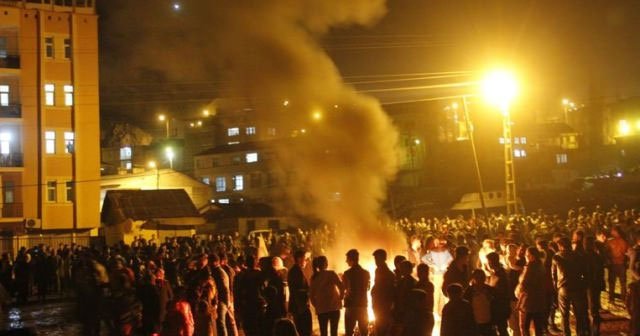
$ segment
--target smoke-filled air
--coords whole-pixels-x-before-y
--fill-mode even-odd
[[[288,191],[292,202],[291,207],[298,213],[315,217],[330,225],[337,225],[341,234],[335,250],[343,254],[350,247],[385,247],[385,241],[403,241],[389,238],[378,225],[383,219],[379,204],[384,200],[387,182],[394,177],[398,164],[397,142],[398,138],[396,130],[376,99],[360,94],[344,83],[335,65],[315,40],[333,27],[355,24],[366,25],[372,24],[385,14],[385,0],[333,0],[313,1],[275,0],[271,1],[258,0],[254,1],[217,1],[215,21],[225,27],[214,39],[219,48],[221,64],[227,78],[233,85],[233,94],[248,98],[262,120],[285,126],[296,137],[278,150],[279,162],[283,170],[296,172],[291,178],[296,181]]]

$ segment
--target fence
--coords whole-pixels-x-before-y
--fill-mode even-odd
[[[71,245],[72,243],[83,246],[89,246],[91,241],[91,237],[85,234],[81,235],[62,235],[48,234],[46,235],[41,235],[5,237],[0,237],[0,252],[5,253],[11,253],[15,256],[19,250],[23,247],[28,249],[37,246],[42,245],[57,248],[61,244],[66,244]]]

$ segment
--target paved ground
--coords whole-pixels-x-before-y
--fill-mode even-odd
[[[45,303],[39,303],[33,302],[18,308],[14,307],[3,313],[0,322],[1,330],[15,330],[23,328],[27,328],[33,331],[36,335],[65,336],[70,336],[81,335],[80,326],[74,319],[74,303],[70,299],[58,298],[54,298]],[[625,335],[626,326],[628,322],[626,313],[620,301],[616,305],[610,306],[604,301],[602,336],[618,336]]]

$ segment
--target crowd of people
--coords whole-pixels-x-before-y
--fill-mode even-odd
[[[629,335],[640,335],[640,215],[633,210],[595,209],[591,212],[582,208],[569,211],[566,218],[548,215],[541,211],[524,216],[457,217],[398,221],[390,226],[407,234],[407,252],[392,257],[383,249],[369,251],[354,249],[344,251],[347,267],[344,272],[329,269],[329,265],[340,265],[344,260],[327,260],[326,249],[336,238],[336,231],[327,226],[314,230],[242,236],[238,234],[173,238],[164,240],[136,238],[132,243],[102,248],[67,245],[21,249],[14,259],[6,253],[0,261],[0,279],[5,303],[24,304],[32,295],[42,302],[50,293],[73,294],[77,302],[77,316],[83,327],[83,335],[98,335],[103,327],[112,335],[279,335],[311,335],[315,318],[321,335],[337,336],[340,321],[343,316],[345,335],[430,335],[438,327],[442,336],[471,335],[528,335],[571,334],[570,316],[574,315],[576,335],[598,335],[601,328],[601,292],[608,290],[609,305],[626,306],[630,316]],[[367,269],[361,265],[361,257],[375,259],[375,269]]]

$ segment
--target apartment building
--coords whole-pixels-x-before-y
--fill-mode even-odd
[[[99,99],[98,82],[98,22],[94,0],[0,0],[0,184],[2,188],[0,195],[1,216],[0,229],[4,234],[17,235],[25,232],[38,234],[59,233],[85,234],[100,224],[99,196],[100,192]]]

